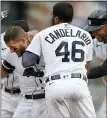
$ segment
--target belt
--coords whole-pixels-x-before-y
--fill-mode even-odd
[[[21,93],[20,89],[18,88],[13,88],[11,89],[5,88],[5,92],[12,94],[17,94]]]
[[[87,78],[84,74],[82,78],[82,74],[78,73],[71,73],[71,78],[80,78],[86,81],[87,81]],[[50,81],[50,80],[54,80],[61,79],[61,77],[59,73],[58,75],[54,75],[49,78],[46,79],[46,83]],[[68,75],[64,75],[63,78],[68,77]]]
[[[40,99],[45,98],[45,93],[41,94],[32,95],[34,94],[30,95],[25,95],[25,98],[28,99]]]

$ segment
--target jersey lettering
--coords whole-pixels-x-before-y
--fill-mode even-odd
[[[82,39],[85,43],[87,45],[91,43],[91,41],[87,35],[86,33],[83,33],[79,30],[78,29],[75,33],[73,30],[74,29],[57,29],[55,30],[52,31],[54,32],[50,32],[45,38],[45,39],[48,43],[52,44],[57,40],[63,37],[76,37]]]

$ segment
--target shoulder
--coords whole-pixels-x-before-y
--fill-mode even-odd
[[[1,39],[4,39],[5,32],[3,33],[1,33]]]
[[[4,38],[5,32],[1,34],[1,44],[2,50],[6,49],[7,47],[4,41]]]
[[[85,30],[79,27],[72,25],[71,24],[72,28],[79,30],[84,33],[90,37],[91,37],[91,34]]]

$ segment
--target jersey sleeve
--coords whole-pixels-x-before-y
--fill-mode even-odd
[[[7,49],[6,50],[3,55],[2,58],[2,63],[1,64],[5,71],[9,72],[7,73],[12,73],[15,69],[15,67],[12,60],[11,52]]]
[[[2,60],[5,60],[12,65],[13,65],[13,62],[11,58],[12,58],[11,53],[9,49],[6,49],[5,52],[1,52],[3,53],[2,56]]]
[[[4,37],[5,33],[2,33],[0,39],[1,37],[1,56],[2,58],[5,52],[8,47],[6,45],[4,41]]]
[[[91,42],[88,46],[87,44],[87,57],[86,61],[91,61],[93,58],[93,41],[91,37],[90,35],[90,38]]]
[[[40,58],[41,54],[41,39],[39,33],[33,38],[33,39],[31,43],[26,50],[27,51],[31,52],[39,56]]]
[[[7,49],[7,47],[4,41],[4,37],[5,33],[2,33],[1,36],[1,46],[2,50]]]

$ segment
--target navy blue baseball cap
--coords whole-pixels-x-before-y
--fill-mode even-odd
[[[87,31],[95,31],[99,29],[104,25],[107,23],[107,10],[105,9],[98,9],[100,10],[96,10],[92,13],[90,15],[88,18],[88,24],[84,29]]]

